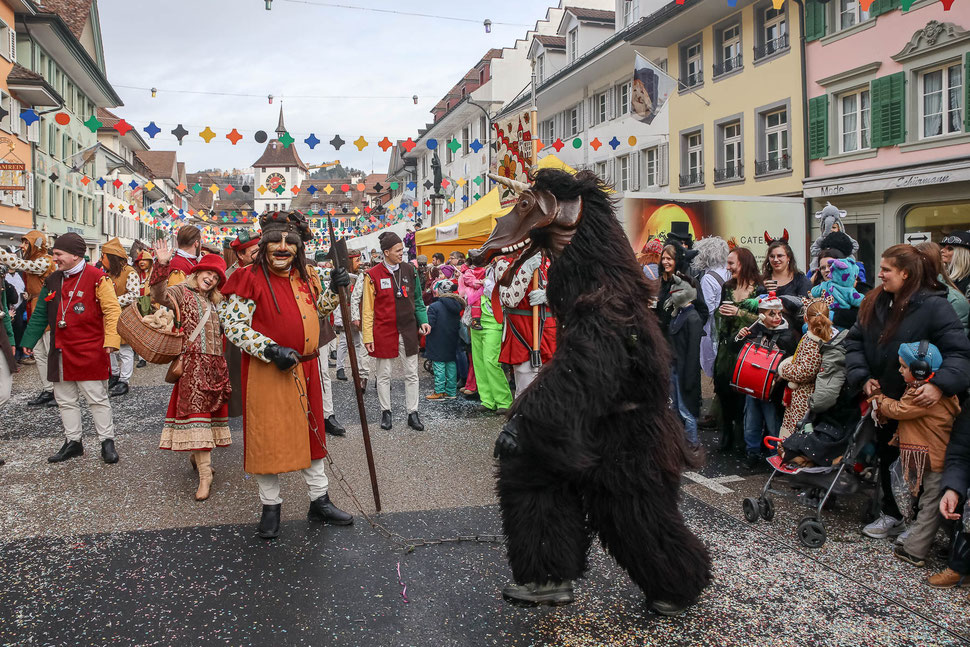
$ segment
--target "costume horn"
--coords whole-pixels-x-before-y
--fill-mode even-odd
[[[773,244],[774,240],[765,229],[764,236],[764,237],[768,245]]]
[[[529,185],[509,178],[490,173],[487,175],[491,180],[504,186],[513,191],[516,195],[520,195],[524,191],[529,188]]]

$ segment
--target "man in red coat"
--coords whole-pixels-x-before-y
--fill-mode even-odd
[[[67,439],[61,449],[47,460],[53,464],[83,454],[80,396],[86,398],[101,444],[104,463],[115,463],[119,460],[114,445],[114,430],[106,382],[110,376],[110,353],[118,350],[122,342],[117,332],[117,323],[121,313],[113,282],[104,272],[85,262],[86,244],[75,232],[59,236],[53,247],[53,260],[58,270],[47,278],[23,336],[22,343],[25,347],[33,347],[49,326],[51,333],[51,349],[48,362],[48,377],[54,384],[54,396],[60,412]]]
[[[350,526],[354,518],[331,503],[323,459],[327,456],[320,361],[320,319],[328,317],[340,302],[335,289],[350,284],[347,270],[337,269],[331,273],[330,288],[325,290],[315,268],[307,264],[304,245],[312,236],[305,217],[296,211],[267,213],[259,217],[262,231],[256,263],[235,270],[221,291],[227,298],[220,313],[226,337],[243,352],[241,377],[243,398],[244,470],[255,475],[263,510],[258,531],[263,539],[277,538],[280,530],[281,496],[278,474],[301,470],[311,501],[307,519]]]
[[[545,290],[548,264],[541,263],[541,255],[537,254],[529,259],[520,267],[508,289],[499,285],[496,291],[501,299],[503,329],[502,346],[499,361],[514,366],[516,398],[532,383],[540,369],[532,365],[531,356],[533,341],[533,306],[540,307],[540,356],[543,364],[550,361],[556,349],[556,323],[548,309]],[[503,257],[496,262],[496,284],[501,279],[511,263]],[[534,272],[539,269],[539,287],[534,289],[532,285]]]
[[[381,428],[387,430],[392,427],[390,388],[391,371],[394,360],[400,357],[404,372],[408,425],[417,431],[425,430],[417,413],[419,388],[418,367],[419,335],[427,335],[430,331],[419,278],[413,265],[403,262],[404,245],[400,237],[392,231],[385,231],[379,238],[384,260],[365,273],[362,306],[362,338],[369,355],[374,358],[378,395],[382,411]]]
[[[168,282],[169,286],[184,282],[188,274],[198,262],[201,249],[201,232],[195,225],[185,225],[179,228],[176,241],[178,248],[170,263],[171,271]]]

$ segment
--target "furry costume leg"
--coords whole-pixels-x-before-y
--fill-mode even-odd
[[[586,507],[592,529],[598,533],[603,547],[629,574],[632,580],[641,588],[648,602],[661,601],[684,605],[693,603],[710,581],[710,559],[707,548],[686,526],[677,508],[678,492],[676,488],[664,488],[668,491],[648,496],[624,493],[616,494],[606,490],[596,489],[585,493]]]
[[[507,541],[507,553],[516,584],[560,582],[578,579],[586,570],[591,537],[586,523],[582,494],[576,485],[536,467],[535,459],[522,456],[501,459],[497,489],[503,518],[503,528]]]

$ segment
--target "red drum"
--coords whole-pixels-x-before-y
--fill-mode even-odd
[[[783,351],[776,349],[772,350],[754,342],[747,342],[739,354],[736,366],[732,377],[731,386],[740,393],[748,395],[760,400],[768,400],[777,377],[776,370],[784,357]]]

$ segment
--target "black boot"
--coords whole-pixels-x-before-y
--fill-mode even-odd
[[[129,391],[129,386],[127,382],[123,381],[119,381],[109,389],[109,397],[115,397],[127,394]]]
[[[49,403],[54,401],[54,395],[52,391],[43,391],[33,399],[27,402],[27,406],[44,406]]]
[[[348,378],[347,378],[345,370],[346,369],[340,368],[336,370],[336,379],[340,381],[347,381]]]
[[[665,616],[672,617],[681,615],[687,611],[691,604],[679,604],[657,600],[650,603],[650,609],[657,614]]]
[[[258,527],[258,533],[261,538],[266,539],[274,539],[278,537],[280,532],[280,524],[281,504],[263,505],[261,517]]]
[[[136,365],[137,368],[143,368],[147,366],[147,363],[145,359],[139,359],[139,360]]]
[[[104,463],[109,464],[114,464],[118,462],[119,458],[115,448],[113,439],[106,439],[101,444],[101,453]]]
[[[116,375],[111,375],[108,381],[108,388],[110,389],[116,385],[120,381],[120,377]]]
[[[390,430],[392,427],[391,410],[383,410],[381,416],[381,428],[385,430]]]
[[[522,585],[508,585],[503,590],[503,597],[508,601],[520,604],[535,605],[543,604],[556,606],[570,603],[574,601],[573,584],[572,580],[560,583],[548,583],[540,585],[529,583]]]
[[[417,411],[408,414],[408,426],[417,431],[424,431],[425,428],[420,419]]]
[[[56,454],[48,458],[48,463],[57,463],[65,461],[71,458],[83,455],[84,451],[81,441],[73,441],[67,440]]]
[[[330,501],[329,494],[325,494],[311,502],[307,517],[309,521],[319,521],[344,526],[353,524],[353,516],[339,509]]]
[[[346,436],[346,430],[336,419],[335,415],[332,415],[325,419],[325,429],[326,433],[335,436]]]

